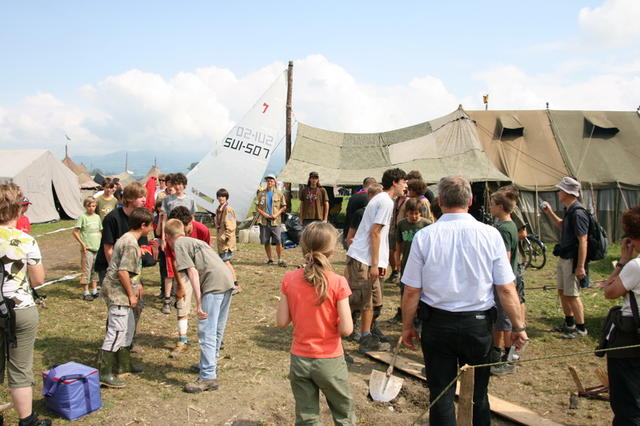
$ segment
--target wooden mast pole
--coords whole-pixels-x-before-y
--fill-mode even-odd
[[[288,61],[287,78],[287,88],[286,111],[286,126],[285,141],[286,145],[285,160],[285,165],[289,160],[291,155],[292,141],[292,97],[293,75],[293,61]],[[291,213],[291,183],[287,182],[285,187],[286,191],[287,211]]]

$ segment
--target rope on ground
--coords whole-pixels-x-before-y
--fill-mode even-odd
[[[75,278],[81,275],[81,273],[76,273],[72,274],[66,275],[60,278],[46,282],[43,284],[39,286],[34,288],[36,290],[43,288],[47,286],[58,282],[70,280]]]
[[[37,235],[33,236],[33,238],[38,238],[47,235],[56,233],[71,230],[75,228],[73,227],[70,227],[66,228],[62,228],[52,231]]]
[[[640,344],[633,345],[630,345],[618,347],[576,352],[550,355],[546,356],[532,358],[481,364],[473,365],[465,365],[457,370],[458,372],[454,379],[448,384],[434,400],[429,403],[423,413],[418,416],[412,425],[416,425],[425,415],[427,415],[431,407],[452,387],[466,370],[471,369],[497,366],[507,364],[517,364],[536,361],[583,355],[587,354],[592,355],[596,353],[604,353],[619,350],[640,348]]]

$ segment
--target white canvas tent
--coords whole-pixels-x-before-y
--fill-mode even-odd
[[[31,222],[38,223],[60,219],[59,207],[67,217],[76,218],[83,212],[81,195],[77,176],[49,151],[32,149],[30,150],[0,150],[0,183],[7,183],[12,182],[20,186],[25,195],[31,200],[32,204],[27,213]]]

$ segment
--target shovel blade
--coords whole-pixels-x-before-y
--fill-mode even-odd
[[[388,402],[394,399],[399,393],[403,383],[403,379],[392,375],[388,377],[384,372],[373,370],[371,373],[369,384],[370,394],[374,401],[384,402]]]

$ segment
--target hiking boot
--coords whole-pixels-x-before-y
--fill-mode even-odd
[[[130,373],[140,373],[144,371],[144,367],[140,366],[141,365],[132,364],[130,354],[131,351],[129,347],[122,347],[116,352],[117,356],[118,367],[116,369],[116,374],[119,375]]]
[[[588,333],[586,329],[582,330],[576,328],[572,331],[568,332],[561,336],[561,338],[566,339],[574,339],[578,338],[585,337],[589,334]]]
[[[161,313],[165,314],[169,314],[171,313],[170,302],[165,298],[161,309]]]
[[[358,352],[363,354],[367,352],[378,351],[386,351],[390,350],[390,344],[381,342],[377,336],[372,334],[365,336],[360,339]]]
[[[116,359],[116,352],[101,350],[100,352],[99,363],[100,383],[105,386],[115,388],[123,388],[126,386],[125,382],[118,379],[114,374],[114,366]]]
[[[25,418],[19,420],[18,426],[50,426],[53,422],[49,419],[39,419],[36,412],[34,410],[31,415]]]
[[[350,355],[345,351],[344,354],[344,358],[346,363],[349,364],[353,364],[354,362],[354,360],[352,356]]]
[[[399,277],[399,271],[392,271],[391,275],[383,282],[387,283],[395,283]]]
[[[392,324],[401,324],[402,322],[402,315],[401,308],[397,308],[397,312],[396,312],[395,316],[389,319],[388,322]]]
[[[170,358],[178,358],[182,353],[186,352],[188,348],[186,343],[182,341],[178,341],[176,344],[175,348],[173,349],[169,355]]]
[[[89,294],[85,294],[84,296],[83,294],[83,300],[86,301],[93,301],[94,299],[94,297]]]
[[[377,322],[372,323],[371,333],[374,335],[383,343],[387,343],[389,342],[389,338],[378,328],[377,323]]]
[[[512,374],[516,371],[516,367],[515,364],[508,363],[508,364],[495,365],[490,367],[490,371],[491,375],[497,376],[501,376],[505,375]]]
[[[213,390],[218,390],[218,383],[217,379],[207,380],[202,379],[198,377],[195,382],[188,383],[183,387],[184,392],[191,393],[199,393],[204,391]]]
[[[570,333],[576,330],[576,326],[575,325],[571,326],[569,326],[565,323],[562,324],[551,329],[549,331],[553,332]]]
[[[354,331],[350,335],[346,337],[347,340],[355,342],[359,342],[361,338],[361,334],[359,330],[355,330],[354,328]]]

